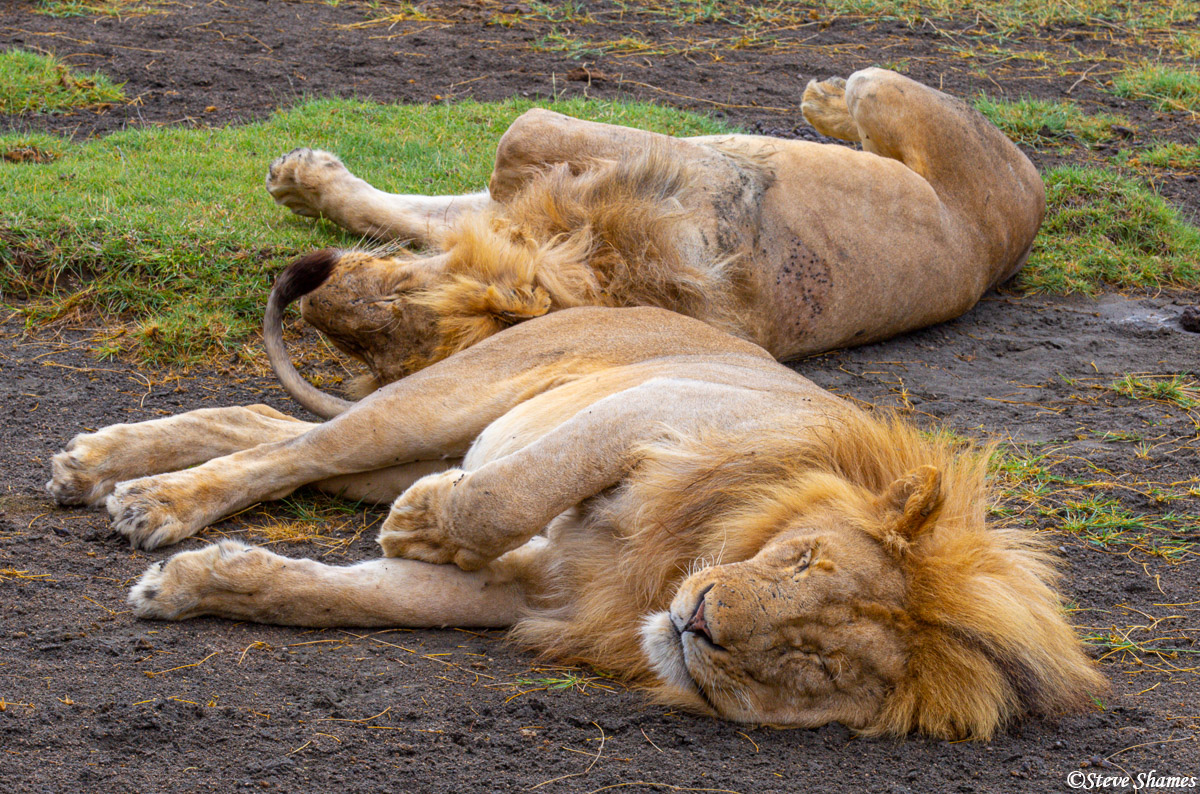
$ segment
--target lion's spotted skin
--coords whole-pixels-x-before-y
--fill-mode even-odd
[[[304,299],[303,314],[345,351],[362,359],[371,372],[368,387],[384,384],[530,316],[578,305],[656,305],[693,316],[757,343],[782,360],[883,338],[958,316],[975,304],[986,289],[1011,276],[1023,265],[1044,212],[1044,189],[1034,166],[1008,139],[966,104],[890,71],[865,68],[844,81],[811,82],[804,93],[802,112],[819,131],[861,143],[862,149],[745,135],[681,139],[570,118],[535,108],[517,119],[500,140],[488,191],[464,196],[413,196],[384,194],[351,174],[331,154],[300,149],[273,163],[266,185],[277,201],[304,215],[323,215],[360,234],[417,242],[428,247],[422,256],[382,257],[348,251],[326,284]]]
[[[120,478],[123,464],[137,480],[116,486],[106,503],[119,528],[144,547],[180,540],[221,516],[312,482],[396,500],[379,538],[388,557],[341,568],[229,542],[181,553],[149,569],[129,594],[137,615],[170,620],[205,615],[305,626],[511,626],[513,640],[549,657],[593,663],[645,686],[666,703],[739,721],[815,726],[835,719],[865,733],[987,737],[1017,714],[1076,709],[1103,686],[1062,617],[1046,563],[1023,533],[986,528],[982,456],[963,456],[912,429],[874,420],[779,364],[764,350],[689,318],[654,308],[584,308],[559,311],[517,326],[385,387],[325,424],[291,422],[238,408],[127,425],[78,437],[54,462],[50,493],[60,493],[61,455],[75,455],[71,481],[88,485]],[[184,471],[207,428],[246,446]],[[78,451],[107,449],[118,434],[123,445],[117,458],[81,457]],[[700,598],[712,646],[695,630]],[[419,466],[449,468],[419,480],[405,492]],[[150,459],[164,474],[144,476]]]

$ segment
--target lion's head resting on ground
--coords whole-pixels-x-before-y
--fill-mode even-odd
[[[626,544],[619,572],[576,570],[581,601],[567,622],[563,655],[620,670],[620,657],[641,656],[644,667],[636,672],[664,702],[738,721],[812,727],[836,720],[866,735],[902,735],[914,730],[940,737],[985,739],[1016,716],[1078,711],[1107,688],[1063,616],[1049,559],[1027,531],[987,526],[986,454],[957,451],[951,443],[928,439],[902,423],[852,416],[829,426],[816,443],[791,439],[783,429],[777,438],[676,438],[647,447],[631,481],[599,512]],[[540,627],[536,617],[516,629],[517,639],[535,637]],[[680,579],[679,570],[696,569],[695,549],[701,549],[701,568]],[[650,606],[635,616],[629,604]]]

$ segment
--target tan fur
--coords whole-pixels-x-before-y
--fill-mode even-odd
[[[273,162],[266,184],[276,200],[302,214],[323,215],[356,232],[418,242],[427,248],[421,256],[373,257],[354,252],[308,298],[304,317],[369,366],[375,383],[385,384],[526,319],[573,306],[656,306],[687,314],[760,345],[781,361],[877,340],[957,316],[1023,265],[1043,215],[1045,194],[1038,173],[1014,144],[969,106],[893,72],[867,68],[844,80],[811,81],[803,95],[802,112],[819,131],[860,143],[862,149],[745,135],[676,138],[532,110],[515,121],[499,142],[488,193],[438,197],[385,195],[352,175],[330,154],[299,149]],[[391,268],[409,275],[419,269],[422,285],[388,301],[391,323],[380,324],[373,291]]]
[[[813,726],[837,720],[861,733],[986,738],[1020,715],[1077,711],[1105,686],[1064,618],[1048,556],[1028,531],[987,526],[986,450],[962,449],[894,420],[869,416],[773,361],[768,352],[690,318],[661,310],[581,307],[522,322],[391,385],[324,425],[295,422],[262,407],[199,412],[81,435],[53,459],[49,490],[61,504],[105,502],[116,529],[147,550],[183,539],[224,516],[309,483],[372,499],[396,499],[378,537],[386,558],[341,568],[227,542],[155,563],[130,592],[137,615],[171,620],[203,615],[307,626],[512,626],[512,639],[550,658],[595,664],[646,688],[663,703],[742,722]]]

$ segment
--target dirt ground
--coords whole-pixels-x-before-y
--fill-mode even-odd
[[[1046,455],[1046,491],[1009,494],[1001,506],[1047,531],[1062,555],[1066,592],[1084,636],[1107,638],[1095,651],[1115,692],[1086,715],[1019,723],[990,743],[858,740],[839,725],[811,731],[750,728],[662,710],[594,671],[546,667],[505,646],[498,631],[308,631],[208,620],[166,625],[134,620],[123,603],[127,587],[150,562],[221,536],[270,541],[272,527],[304,519],[304,505],[257,507],[176,547],[150,553],[131,551],[98,511],[56,509],[43,492],[49,457],[78,431],[208,406],[260,402],[299,412],[273,381],[238,373],[196,373],[173,377],[93,358],[86,328],[25,332],[11,319],[0,328],[0,780],[16,791],[151,791],[243,788],[413,792],[663,790],[766,792],[845,790],[947,792],[1064,790],[1069,771],[1200,776],[1197,566],[1193,555],[1174,562],[1147,552],[1159,541],[1200,542],[1198,527],[1175,517],[1200,513],[1200,499],[1164,497],[1197,484],[1200,410],[1119,395],[1109,385],[1129,372],[1171,373],[1197,370],[1200,336],[1182,329],[1179,317],[1197,295],[1037,298],[1001,293],[956,321],[884,343],[809,359],[795,367],[825,387],[864,403],[894,406],[972,437],[1012,439],[1026,455]],[[140,17],[51,19],[14,2],[0,7],[0,46],[38,47],[122,81],[138,104],[62,117],[1,119],[8,129],[48,129],[85,136],[143,123],[223,124],[258,118],[305,95],[355,94],[393,101],[617,93],[723,114],[749,129],[809,136],[797,103],[804,81],[876,63],[904,61],[907,74],[964,96],[985,89],[1076,99],[1129,116],[1138,125],[1131,141],[1192,137],[1178,115],[1154,113],[1104,94],[1079,63],[1054,76],[1022,61],[999,63],[978,75],[947,56],[948,31],[843,21],[794,31],[796,47],[710,52],[589,60],[605,79],[567,80],[581,61],[528,49],[540,31],[486,24],[485,6],[441,7],[438,22],[348,30],[368,12],[356,5],[225,0],[169,3],[162,14]],[[1113,500],[1152,525],[1141,541],[1099,544],[1061,529],[1067,486]],[[310,499],[332,528],[303,543],[276,542],[276,551],[346,563],[374,556],[378,510],[334,513]],[[1056,32],[1041,43],[1067,57],[1101,48],[1117,64],[1128,46],[1088,29]],[[1163,192],[1195,214],[1200,205],[1194,181],[1161,184]],[[674,35],[639,22],[645,35]],[[1042,167],[1062,156],[1033,154]]]

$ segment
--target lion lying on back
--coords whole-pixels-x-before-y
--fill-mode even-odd
[[[892,72],[868,68],[842,80],[808,84],[802,112],[823,133],[861,143],[863,150],[742,134],[680,139],[532,110],[520,117],[500,140],[488,191],[462,196],[387,195],[355,177],[333,155],[301,148],[273,162],[266,183],[274,199],[302,215],[327,217],[358,234],[417,242],[427,247],[425,255],[378,256],[362,251],[322,251],[300,259],[279,278],[268,307],[265,335],[272,363],[288,391],[316,414],[329,418],[347,407],[303,381],[289,363],[280,332],[281,311],[303,295],[302,313],[343,351],[363,361],[369,370],[360,394],[428,365],[516,323],[570,306],[658,306],[686,314],[759,344],[780,360],[877,340],[957,316],[973,307],[985,290],[1014,274],[1025,261],[1045,208],[1042,184],[1033,166],[1008,139],[969,106]]]
[[[652,308],[575,308],[522,323],[383,388],[324,425],[298,421],[264,406],[202,410],[78,436],[53,459],[49,492],[62,504],[106,504],[115,528],[145,549],[173,543],[254,502],[284,496],[305,483],[353,498],[395,501],[378,537],[386,558],[338,568],[228,541],[155,563],[129,594],[136,615],[169,620],[204,615],[305,626],[512,626],[512,639],[547,657],[599,665],[651,690],[664,703],[737,721],[814,726],[837,720],[862,733],[987,738],[1015,716],[1079,710],[1106,687],[1064,619],[1047,557],[1027,531],[986,526],[985,454],[962,452],[896,421],[874,419],[774,361],[767,351],[684,316]]]

